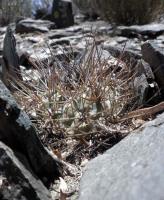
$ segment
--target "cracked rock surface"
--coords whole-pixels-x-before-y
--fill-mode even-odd
[[[164,114],[161,114],[154,120],[147,123],[138,130],[134,132],[128,136],[119,143],[109,150],[103,155],[99,156],[93,160],[88,164],[85,172],[83,177],[81,181],[80,194],[79,200],[88,200],[92,199],[97,200],[110,200],[108,199],[117,200],[136,200],[140,199],[145,200],[159,200],[164,199],[164,175],[163,171],[164,161],[164,147],[163,149],[164,141]]]

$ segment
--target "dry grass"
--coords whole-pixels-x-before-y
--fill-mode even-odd
[[[164,9],[164,4],[163,0],[142,0],[138,1],[136,0],[88,0],[89,2],[101,16],[111,22],[113,22],[117,24],[129,25],[140,24],[146,24],[151,22],[154,20],[159,18],[162,13],[163,15]],[[84,0],[79,1],[80,6]]]
[[[14,0],[1,0],[0,3],[0,24],[3,25],[1,26],[6,25],[17,20],[21,17],[30,17],[31,15],[30,11],[31,9],[31,5],[30,1]]]

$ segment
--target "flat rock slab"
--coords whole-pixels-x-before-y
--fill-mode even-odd
[[[142,127],[135,132],[131,134],[104,154],[91,161],[87,166],[86,172],[84,174],[81,181],[80,194],[79,200],[123,200],[160,200],[164,199],[164,130],[164,114],[160,114],[156,119],[152,121],[147,123]]]
[[[16,25],[16,33],[24,34],[25,33],[29,33],[38,32],[45,33],[49,31],[51,29],[55,27],[55,24],[54,23],[47,20],[35,20],[28,18],[30,19],[26,19],[19,21]]]
[[[144,25],[138,26],[140,25],[126,26],[121,26],[117,27],[117,30],[116,31],[118,35],[128,37],[135,37],[139,35],[146,36],[151,37],[149,38],[154,38],[158,36],[163,34],[164,32],[164,24],[147,24],[149,25]]]
[[[16,200],[20,199],[25,200],[49,200],[52,198],[51,197],[48,191],[41,181],[30,173],[16,157],[11,149],[1,142],[0,143],[0,199],[5,200]]]

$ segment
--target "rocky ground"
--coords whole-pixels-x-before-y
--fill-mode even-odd
[[[11,27],[15,35],[17,46],[17,51],[19,56],[22,69],[28,70],[35,67],[28,61],[33,60],[33,65],[36,62],[47,63],[51,63],[54,59],[60,62],[64,66],[66,62],[70,59],[76,62],[80,62],[81,55],[85,54],[89,46],[93,44],[93,42],[103,50],[103,56],[107,58],[113,58],[122,59],[126,62],[125,58],[121,58],[124,52],[128,52],[131,58],[135,58],[139,60],[146,57],[142,48],[141,47],[145,41],[149,41],[152,44],[158,47],[159,52],[163,52],[164,42],[164,24],[160,23],[156,23],[142,26],[135,26],[127,27],[121,26],[117,27],[113,27],[109,24],[100,20],[82,22],[73,26],[63,29],[54,29],[54,23],[47,21],[26,19],[19,22],[16,26],[12,23]],[[40,137],[44,144],[46,146],[52,150],[56,154],[66,162],[69,163],[68,171],[64,177],[68,187],[67,195],[67,199],[78,199],[79,182],[81,178],[83,169],[90,158],[92,158],[105,151],[105,150],[121,140],[125,135],[135,127],[127,129],[129,130],[122,136],[108,141],[108,145],[104,149],[98,148],[97,153],[95,153],[96,149],[94,146],[88,150],[84,150],[85,146],[84,143],[89,141],[83,140],[77,143],[74,139],[59,138],[54,138],[50,135],[45,136],[41,130],[40,132]],[[6,27],[0,28],[0,50],[2,54],[4,36],[5,38]],[[56,190],[60,190],[58,185],[55,185],[50,188],[52,194],[56,198],[57,194]],[[158,84],[159,87],[163,87],[162,82],[155,80]],[[139,125],[143,124],[144,120],[139,120]],[[62,145],[56,145],[56,140]],[[96,147],[97,147],[99,143],[95,143]],[[126,123],[123,127],[127,127]],[[64,143],[60,141],[67,141]],[[142,88],[141,90],[146,90]]]
[[[27,52],[31,55],[34,55],[38,58],[43,59],[50,53],[48,46],[52,47],[56,56],[61,54],[61,46],[69,50],[70,46],[77,52],[82,51],[86,46],[86,41],[89,37],[91,33],[97,37],[97,42],[103,45],[103,48],[108,48],[108,45],[121,48],[121,49],[125,48],[141,55],[141,45],[143,41],[149,40],[153,40],[159,47],[163,48],[164,36],[163,37],[164,29],[164,24],[153,24],[140,26],[136,26],[126,27],[122,26],[114,28],[109,24],[103,21],[84,22],[80,24],[67,28],[63,29],[52,29],[54,23],[50,23],[43,22],[42,26],[40,22],[33,22],[26,20],[28,22],[26,25],[28,30],[23,30],[24,28],[23,26],[18,28],[17,29],[18,34],[16,34],[17,46],[18,52],[23,51]],[[1,49],[2,47],[4,34],[5,32],[5,28],[1,28]],[[34,23],[34,26],[30,25],[30,24]]]

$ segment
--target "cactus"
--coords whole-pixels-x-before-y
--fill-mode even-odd
[[[37,117],[38,124],[42,123],[41,127],[49,128],[54,133],[64,132],[68,136],[75,136],[90,134],[95,128],[95,122],[98,121],[107,125],[111,121],[116,120],[116,119],[126,103],[130,101],[134,91],[129,86],[128,81],[120,78],[122,71],[116,74],[112,67],[115,61],[108,62],[109,60],[102,57],[102,49],[100,49],[94,43],[92,47],[86,46],[86,53],[80,63],[72,63],[68,71],[63,69],[58,63],[54,63],[54,68],[49,66],[46,67],[40,63],[36,68],[36,72],[34,69],[29,75],[25,73],[23,76],[26,82],[18,82],[17,85],[19,85],[18,91],[14,94],[18,101],[31,117]],[[130,77],[130,71],[126,65],[127,64],[121,62],[127,73]]]

